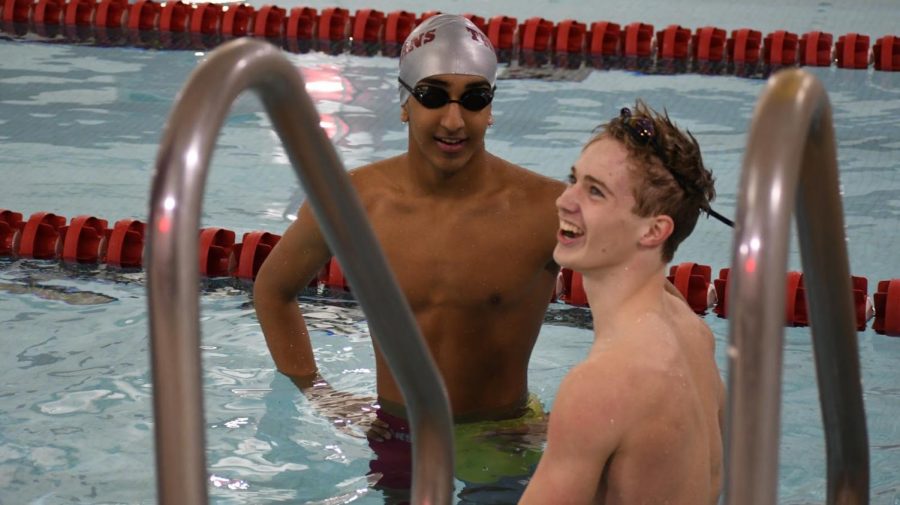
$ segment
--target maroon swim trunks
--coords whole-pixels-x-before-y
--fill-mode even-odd
[[[412,451],[410,427],[407,420],[384,412],[384,410],[379,409],[376,414],[376,418],[386,423],[392,435],[390,439],[379,441],[369,439],[369,444],[376,456],[370,461],[370,472],[383,475],[376,484],[380,487],[401,490],[410,490],[412,481]]]

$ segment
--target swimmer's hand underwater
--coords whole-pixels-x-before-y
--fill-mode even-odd
[[[339,431],[355,438],[369,438],[373,432],[378,436],[390,438],[390,432],[386,429],[386,425],[375,417],[377,407],[375,398],[336,390],[317,373],[311,377],[290,377],[292,381],[301,391],[315,410],[326,417]],[[378,427],[372,428],[374,423],[378,423]]]
[[[369,440],[379,442],[383,442],[392,439],[392,434],[387,423],[380,419],[373,418],[369,425],[369,429],[366,435]]]

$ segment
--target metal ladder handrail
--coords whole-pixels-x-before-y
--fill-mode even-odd
[[[813,75],[794,68],[772,75],[758,102],[750,128],[740,184],[735,245],[727,298],[730,325],[728,414],[726,446],[725,502],[729,505],[774,504],[777,499],[778,458],[786,269],[791,213],[796,207],[798,231],[827,448],[827,504],[868,504],[869,494],[869,459],[854,308],[844,228],[831,109],[826,91]]]
[[[200,351],[198,233],[205,179],[217,136],[235,98],[247,88],[257,91],[304,187],[325,236],[353,287],[355,296],[368,317],[370,328],[399,384],[409,412],[413,442],[413,504],[449,504],[453,490],[453,438],[449,402],[444,385],[408,305],[386,262],[357,195],[330,141],[319,126],[319,116],[305,89],[300,73],[277,48],[265,42],[244,38],[219,46],[194,71],[177,98],[160,144],[152,186],[148,244],[148,287],[157,463],[158,499],[161,504],[207,504],[207,487]]]

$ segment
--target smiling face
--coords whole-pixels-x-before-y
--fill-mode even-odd
[[[420,159],[430,167],[448,176],[467,166],[474,157],[484,154],[485,149],[484,138],[486,130],[491,121],[491,105],[477,111],[466,110],[460,103],[450,102],[441,107],[430,109],[418,102],[416,98],[410,97],[401,108],[401,120],[409,122],[409,154],[414,159]],[[467,91],[475,89],[490,89],[490,84],[483,77],[467,75],[439,75],[422,79],[413,87],[431,86],[443,89],[447,92],[451,100],[458,100]]]
[[[671,219],[666,216],[641,217],[633,212],[636,206],[635,193],[635,177],[632,173],[633,163],[625,146],[620,142],[609,137],[602,137],[587,146],[572,168],[568,187],[557,200],[557,205],[560,222],[554,258],[559,265],[584,273],[625,264],[638,252],[648,250],[661,244],[659,232],[665,233],[666,219],[670,223]]]

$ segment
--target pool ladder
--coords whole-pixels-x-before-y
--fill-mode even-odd
[[[161,143],[151,197],[148,280],[159,503],[166,504],[204,504],[208,501],[200,363],[197,239],[203,187],[216,137],[233,100],[246,89],[256,89],[306,190],[327,239],[354,286],[354,292],[402,390],[410,412],[414,450],[413,504],[449,504],[453,489],[451,420],[447,395],[409,309],[390,272],[357,197],[329,140],[318,126],[318,116],[297,70],[273,45],[248,39],[239,39],[217,48],[194,72],[176,102]],[[755,110],[742,171],[729,299],[730,310],[729,385],[724,502],[728,505],[776,504],[785,282],[791,211],[796,209],[827,448],[827,504],[865,505],[869,498],[869,459],[858,352],[830,105],[820,82],[807,72],[786,69],[771,78]],[[355,257],[352,250],[370,251]]]
[[[338,155],[319,124],[319,117],[298,70],[274,45],[243,37],[217,48],[195,70],[177,98],[163,134],[152,184],[147,268],[156,446],[157,491],[159,504],[204,504],[208,503],[200,348],[198,233],[205,179],[216,138],[235,98],[248,88],[257,92],[307,193],[324,235],[354,289],[354,294],[367,316],[369,326],[399,384],[409,412],[413,442],[413,502],[419,504],[449,505],[454,488],[452,425],[448,398],[442,381],[406,301],[391,272]]]
[[[739,191],[733,259],[729,280],[728,306],[730,322],[728,420],[726,424],[725,504],[730,505],[776,504],[777,498],[778,459],[786,269],[791,215],[795,209],[826,442],[827,464],[827,504],[861,505],[869,502],[869,457],[854,308],[839,186],[837,159],[830,103],[823,86],[812,74],[792,68],[772,75],[759,100],[750,126]]]

